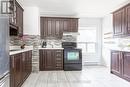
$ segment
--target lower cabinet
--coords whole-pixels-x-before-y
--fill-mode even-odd
[[[112,51],[111,54],[111,72],[115,74],[120,76],[121,74],[121,52],[117,51]]]
[[[122,78],[128,80],[126,81],[130,81],[130,52],[116,51],[112,51],[111,54],[111,73],[112,73]]]
[[[21,86],[30,74],[32,70],[32,51],[28,51],[26,52],[15,54],[10,56],[10,87],[21,87]]]
[[[44,49],[46,50],[42,49],[43,50],[40,50],[39,54],[40,52],[40,57],[39,64],[40,62],[39,67],[40,71],[49,70],[63,70],[63,50],[61,50],[57,49],[59,50],[54,49],[56,50],[52,49],[54,50],[50,49]]]
[[[130,52],[124,52],[123,54],[124,56],[122,62],[122,74],[123,78],[129,81],[130,81]]]

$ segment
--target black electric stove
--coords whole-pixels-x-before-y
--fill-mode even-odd
[[[78,48],[77,47],[77,43],[75,42],[64,42],[63,41],[62,46],[64,49],[64,70],[67,71],[82,70],[82,50]]]

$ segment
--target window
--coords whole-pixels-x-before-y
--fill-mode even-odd
[[[95,43],[88,43],[87,46],[87,53],[95,53],[96,49],[95,51],[96,47],[95,49]]]
[[[96,42],[96,28],[94,27],[87,27],[79,29],[80,36],[79,34],[78,38],[78,42]]]
[[[88,53],[95,53],[96,51],[96,45],[97,37],[96,39],[97,34],[96,27],[81,27],[79,30],[80,35],[78,37],[78,47],[81,48],[82,48],[82,53],[85,53],[83,54]]]

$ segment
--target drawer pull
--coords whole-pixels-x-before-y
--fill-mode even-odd
[[[12,68],[14,68],[15,67],[14,62],[14,55],[12,58]]]
[[[61,56],[61,54],[57,54],[56,56]]]

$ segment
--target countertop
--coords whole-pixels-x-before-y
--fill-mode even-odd
[[[130,52],[130,47],[125,47],[123,48],[117,47],[113,48],[111,48],[111,50],[122,51],[126,52]]]
[[[52,50],[59,49],[63,50],[65,48],[43,48],[39,47],[39,51],[41,49],[47,49],[45,50],[50,49]]]
[[[24,52],[28,51],[33,50],[33,46],[25,46],[25,48],[24,49],[20,49],[19,46],[12,46],[11,45],[10,50],[14,50],[15,51],[10,51],[9,54],[12,55]]]

